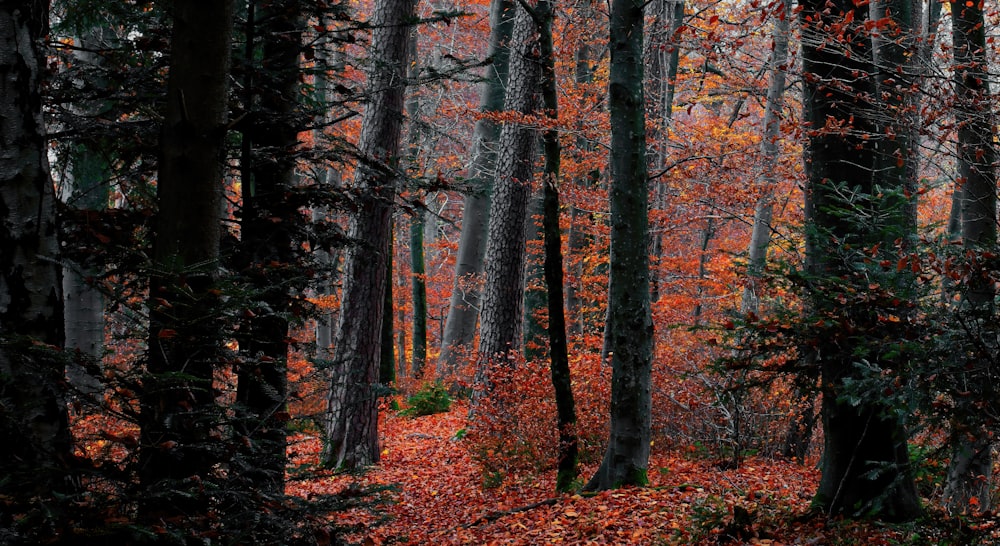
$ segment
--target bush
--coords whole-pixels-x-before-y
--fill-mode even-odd
[[[448,412],[452,403],[452,399],[448,392],[447,388],[440,382],[426,383],[414,394],[407,398],[407,403],[409,407],[399,413],[406,416],[415,417]]]

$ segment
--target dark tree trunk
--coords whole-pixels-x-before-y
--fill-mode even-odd
[[[869,200],[857,206],[878,207],[873,185],[875,157],[870,138],[876,129],[872,120],[874,93],[870,40],[862,25],[868,18],[868,6],[858,7],[851,1],[811,0],[803,3],[800,14],[805,88],[804,106],[808,135],[805,152],[807,172],[806,213],[810,228],[807,238],[807,272],[816,279],[850,274],[852,263],[838,262],[839,253],[831,251],[829,239],[835,239],[840,247],[851,245],[864,248],[880,243],[888,229],[903,227],[891,225],[872,231],[836,213],[846,207],[837,190],[840,186]],[[922,511],[908,463],[906,431],[900,419],[879,400],[865,400],[853,405],[844,396],[847,380],[857,378],[852,348],[842,345],[843,340],[823,338],[815,348],[822,381],[822,417],[825,439],[821,481],[813,505],[829,514],[863,515],[892,520],[910,520]],[[849,315],[865,327],[874,327],[877,321],[864,309],[840,309],[835,298],[813,293],[813,312],[835,316]],[[847,14],[853,15],[854,23],[845,23]],[[850,43],[850,55],[843,48]]]
[[[585,488],[591,490],[646,484],[651,432],[651,377],[653,341],[650,295],[648,188],[643,84],[643,3],[636,0],[613,0],[611,7],[610,32],[610,48],[611,54],[609,96],[611,131],[611,263],[608,323],[606,327],[606,338],[612,370],[610,439],[601,465]]]
[[[158,210],[153,252],[153,274],[150,280],[148,360],[141,398],[140,480],[147,492],[140,508],[145,519],[153,521],[165,516],[205,514],[208,500],[200,485],[213,475],[213,468],[221,456],[216,427],[220,421],[212,383],[214,371],[223,363],[222,332],[216,283],[219,267],[220,217],[228,108],[228,87],[233,11],[232,1],[204,2],[180,0],[173,3],[174,26],[167,94],[167,109],[162,129],[158,185]]]
[[[542,137],[544,151],[543,190],[544,273],[547,299],[550,367],[556,402],[559,445],[556,490],[562,492],[571,492],[577,478],[578,440],[576,433],[576,416],[569,365],[563,297],[563,265],[559,194],[561,154],[558,129],[546,129]],[[555,75],[555,58],[552,33],[553,5],[552,0],[539,0],[534,12],[539,31],[542,106],[546,116],[555,121],[558,117],[558,102]]]
[[[296,3],[288,0],[267,3],[257,10],[255,0],[249,6],[247,63],[253,62],[254,35],[260,35],[262,66],[258,69],[248,66],[246,74],[257,74],[246,88],[252,94],[246,102],[254,121],[244,135],[244,163],[241,235],[242,239],[243,273],[260,302],[249,311],[240,340],[241,365],[238,371],[237,401],[245,414],[241,415],[239,431],[247,440],[241,444],[250,446],[242,476],[250,480],[262,492],[273,495],[283,493],[286,456],[288,325],[287,317],[291,297],[289,279],[294,276],[293,227],[299,216],[298,207],[290,201],[296,182],[294,152],[298,142],[296,116],[300,86],[298,68],[304,19]]]
[[[500,133],[500,126],[484,117],[476,121],[472,146],[472,160],[468,175],[470,187],[464,201],[461,232],[456,263],[455,280],[444,330],[437,374],[451,374],[457,370],[460,356],[470,354],[479,313],[480,297],[478,283],[482,275],[491,204],[492,184],[496,163],[496,148]],[[493,61],[487,68],[481,86],[479,111],[484,114],[503,111],[509,63],[509,46],[514,24],[514,2],[510,0],[491,0],[491,32],[487,58]]]
[[[53,492],[67,492],[72,446],[62,389],[66,364],[61,353],[64,340],[63,305],[58,250],[54,189],[49,175],[41,93],[46,64],[44,44],[48,31],[48,1],[27,1],[0,3],[0,150],[0,287],[0,416],[0,464],[5,478],[0,482],[0,494],[15,502],[1,511],[0,526],[11,527],[13,515],[38,506],[38,499],[50,499]]]
[[[961,183],[960,206],[962,244],[970,255],[985,251],[994,253],[997,241],[997,192],[995,133],[993,110],[994,100],[990,89],[984,12],[982,3],[953,2],[951,6],[956,101],[954,112],[958,129],[958,170]],[[989,510],[993,467],[990,426],[981,416],[957,416],[952,424],[952,457],[943,498],[949,510],[962,513],[970,509]],[[968,280],[961,288],[961,313],[967,317],[970,324],[981,324],[995,320],[995,289],[990,276],[977,272],[980,266],[973,264]],[[991,381],[972,372],[965,380],[978,399],[991,400],[997,395],[990,390]],[[969,370],[987,368],[994,355],[982,354],[964,367]],[[971,498],[977,498],[978,506],[970,506]]]
[[[385,316],[383,303],[389,268],[393,204],[399,165],[400,137],[403,116],[409,27],[413,22],[416,0],[377,0],[372,21],[371,65],[366,74],[369,100],[364,109],[359,150],[362,161],[358,166],[354,184],[357,191],[356,212],[350,221],[349,236],[355,243],[346,256],[343,296],[334,350],[332,383],[328,398],[327,435],[323,460],[327,465],[352,469],[378,463],[378,390],[383,320],[392,320]]]

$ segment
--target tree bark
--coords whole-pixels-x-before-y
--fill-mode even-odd
[[[355,243],[346,255],[342,306],[338,323],[333,362],[334,374],[328,396],[327,435],[323,460],[326,465],[351,469],[363,467],[378,462],[378,387],[382,321],[391,319],[384,316],[383,298],[386,290],[394,197],[398,175],[401,127],[403,118],[409,26],[413,23],[416,0],[377,0],[372,21],[373,30],[371,64],[366,73],[369,100],[364,111],[359,149],[362,161],[358,166],[354,184],[357,191],[356,213],[351,217],[349,236]]]
[[[53,492],[68,492],[66,476],[72,456],[72,444],[62,386],[66,367],[61,352],[64,340],[62,287],[60,277],[54,188],[49,175],[41,93],[46,63],[44,44],[48,31],[48,1],[27,1],[0,3],[0,150],[0,280],[0,390],[4,411],[0,413],[0,459],[5,478],[0,485],[0,493],[15,500],[16,507],[8,507],[0,517],[0,525],[11,526],[12,515],[29,508],[40,497],[48,500]]]
[[[984,13],[982,4],[953,1],[951,7],[956,102],[954,112],[958,133],[957,166],[961,183],[960,202],[962,243],[968,255],[994,251],[997,243],[997,190],[995,132],[993,115],[994,99],[990,90]],[[952,457],[948,471],[943,500],[950,511],[989,510],[993,470],[992,445],[989,428],[980,416],[960,416],[952,424]],[[967,282],[962,286],[960,311],[974,324],[995,320],[995,288],[988,275],[979,273],[981,266],[974,263]],[[965,379],[978,399],[994,399],[996,395],[990,391],[990,381],[971,376]],[[977,355],[978,361],[970,362],[964,369],[974,370],[988,367],[994,355]],[[971,505],[974,497],[978,505]]]
[[[481,317],[479,356],[476,373],[476,385],[486,390],[490,370],[497,364],[509,363],[520,354],[525,272],[527,207],[532,185],[536,132],[521,120],[512,120],[503,124],[499,141],[496,175],[488,233],[485,262],[485,279]],[[525,9],[518,6],[510,54],[510,72],[504,110],[517,115],[531,115],[536,110],[538,78],[537,40],[535,26]]]
[[[611,5],[610,36],[611,55],[609,93],[611,132],[610,164],[612,181],[610,190],[611,214],[611,269],[609,285],[609,319],[606,330],[612,373],[609,443],[600,467],[586,486],[587,491],[646,484],[651,432],[651,377],[653,341],[650,294],[648,193],[648,177],[646,161],[645,110],[643,64],[643,4],[635,0],[613,0]]]
[[[568,357],[567,336],[563,295],[563,265],[559,194],[561,155],[558,130],[549,127],[543,134],[544,163],[543,178],[543,201],[544,271],[547,299],[550,368],[556,403],[559,444],[556,489],[561,492],[569,492],[574,488],[577,477],[578,439],[576,432],[576,415]],[[534,10],[540,34],[539,38],[541,61],[541,86],[542,104],[545,115],[553,121],[558,119],[558,103],[552,30],[553,4],[552,0],[540,0]]]
[[[773,45],[770,67],[769,83],[766,97],[761,146],[762,162],[759,178],[760,196],[755,205],[752,232],[749,248],[746,281],[742,296],[741,313],[759,313],[760,295],[760,281],[766,267],[768,249],[771,241],[774,192],[779,154],[780,124],[789,59],[788,54],[791,21],[793,17],[791,0],[784,0],[781,5],[782,15],[776,18],[772,33]]]
[[[140,507],[142,518],[152,521],[164,516],[204,514],[208,500],[200,485],[213,475],[213,468],[220,459],[214,430],[219,421],[213,387],[213,373],[223,361],[222,348],[223,329],[216,286],[219,267],[220,217],[228,108],[228,87],[233,11],[232,1],[206,2],[179,0],[173,4],[173,32],[167,94],[167,109],[162,129],[157,197],[159,206],[153,249],[153,274],[150,280],[148,359],[141,397],[140,482],[148,493]]]
[[[862,207],[879,207],[874,186],[875,153],[870,138],[874,133],[872,76],[874,71],[869,37],[862,27],[870,10],[851,1],[812,0],[801,3],[800,17],[805,88],[804,105],[808,136],[805,152],[807,174],[806,217],[812,228],[807,232],[806,265],[810,277],[820,279],[844,275],[849,278],[853,265],[830,248],[831,237],[839,247],[869,248],[883,241],[887,229],[903,229],[898,224],[871,229],[836,213],[846,207],[837,188],[862,196]],[[825,438],[821,480],[813,505],[831,514],[862,515],[891,520],[908,520],[920,515],[921,509],[908,462],[906,429],[881,400],[863,400],[853,405],[845,399],[845,381],[857,375],[852,347],[840,345],[843,340],[823,338],[816,347],[822,379],[822,416]],[[840,308],[835,298],[816,291],[812,295],[813,312],[841,317],[853,310]],[[850,317],[866,327],[873,327],[875,319],[864,309],[856,309]]]
[[[499,125],[483,116],[476,123],[473,136],[471,165],[468,174],[469,190],[464,200],[461,232],[456,263],[455,281],[447,315],[438,364],[438,376],[457,372],[460,357],[471,351],[479,313],[480,298],[478,284],[482,276],[487,230],[490,219],[492,184],[496,166],[496,148],[500,133]],[[509,60],[509,46],[513,28],[514,1],[508,0],[491,0],[491,31],[487,57],[493,62],[488,66],[480,91],[480,113],[487,114],[503,111]]]

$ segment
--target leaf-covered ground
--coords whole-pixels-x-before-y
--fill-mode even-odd
[[[984,518],[964,521],[933,517],[922,523],[897,526],[829,519],[807,511],[819,475],[816,469],[782,461],[751,459],[737,470],[723,470],[707,461],[699,461],[681,453],[653,452],[650,464],[650,487],[610,491],[591,496],[554,495],[554,472],[509,479],[497,487],[484,488],[482,474],[456,433],[463,429],[467,407],[458,403],[449,413],[415,418],[402,417],[391,413],[384,417],[382,462],[361,476],[342,475],[292,482],[291,492],[304,496],[382,485],[396,486],[387,496],[391,501],[380,506],[382,516],[362,509],[337,516],[341,522],[359,526],[350,539],[365,544],[751,544],[771,545],[992,544],[1000,540],[995,519]],[[316,438],[305,436],[292,446],[298,463],[314,462],[318,446]],[[584,468],[582,475],[587,477],[594,468]]]

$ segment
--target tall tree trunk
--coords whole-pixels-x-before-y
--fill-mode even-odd
[[[58,249],[54,187],[50,178],[42,110],[41,92],[46,65],[44,43],[48,33],[48,1],[29,1],[0,3],[0,121],[0,217],[0,405],[0,463],[5,479],[0,482],[0,493],[14,501],[14,506],[7,506],[0,515],[0,526],[12,527],[14,515],[38,505],[38,499],[50,499],[53,492],[67,492],[66,474],[73,449],[61,384],[64,380],[65,366],[61,353],[64,339],[63,308]]]
[[[659,172],[666,168],[677,76],[680,56],[680,32],[683,26],[685,7],[685,0],[658,0],[652,4],[654,11],[653,24],[649,46],[651,61],[647,78],[655,87],[654,95],[657,99],[654,111],[660,115],[654,133],[649,138],[657,144],[654,160],[654,171]],[[656,229],[652,238],[651,255],[657,264],[661,260],[663,243],[662,230]],[[666,198],[666,191],[664,183],[656,182],[653,209],[662,209]],[[651,300],[658,301],[660,294],[660,286],[658,268],[653,268]]]
[[[391,319],[384,316],[383,298],[385,294],[389,261],[393,205],[399,162],[401,125],[403,118],[409,26],[413,23],[416,0],[377,0],[372,20],[373,36],[370,68],[365,72],[369,99],[364,110],[359,150],[362,161],[358,166],[355,181],[358,202],[350,223],[349,236],[355,243],[346,256],[343,295],[334,351],[334,374],[328,398],[327,435],[323,458],[324,464],[346,468],[359,468],[378,462],[378,387],[382,321]]]
[[[417,200],[410,221],[409,233],[410,237],[411,279],[411,295],[413,312],[412,329],[412,349],[411,368],[413,377],[419,379],[423,377],[427,350],[427,298],[424,236],[425,232],[427,211],[423,201]],[[406,104],[409,134],[408,153],[412,173],[421,173],[421,142],[423,133],[421,125],[421,108],[420,99],[417,93],[411,92]],[[414,52],[414,59],[409,65],[408,72],[411,80],[418,77],[420,69],[417,28],[413,28],[410,37],[410,51]]]
[[[870,138],[874,133],[870,97],[874,96],[870,39],[863,26],[868,17],[868,6],[858,7],[854,1],[811,0],[802,2],[800,11],[805,89],[804,118],[809,133],[804,155],[807,169],[806,216],[812,227],[807,233],[806,261],[808,274],[815,279],[847,276],[855,265],[830,248],[829,240],[834,237],[843,246],[872,247],[882,241],[888,229],[902,229],[897,224],[873,229],[837,215],[846,205],[837,193],[841,186],[867,200],[858,206],[879,207],[874,185],[875,154]],[[845,397],[846,382],[857,375],[853,351],[835,338],[823,338],[815,348],[822,376],[822,418],[825,442],[820,484],[813,505],[831,514],[863,515],[892,520],[909,520],[922,512],[908,462],[906,431],[900,419],[879,400],[865,400],[853,405]],[[813,312],[838,317],[848,312],[831,295],[813,291]],[[864,309],[856,309],[852,319],[867,325],[878,322]],[[849,53],[841,44],[851,43]]]
[[[472,348],[479,311],[480,300],[478,284],[482,275],[487,233],[490,217],[492,182],[496,165],[496,148],[500,133],[500,126],[483,116],[476,123],[473,136],[471,164],[468,171],[469,190],[464,200],[461,232],[456,263],[455,281],[446,319],[437,371],[439,375],[455,373],[461,355],[467,355]],[[500,112],[504,107],[509,61],[509,46],[513,29],[514,2],[510,0],[491,0],[491,31],[487,57],[491,60],[481,85],[479,111],[484,114]]]
[[[611,6],[610,31],[610,49],[611,53],[609,95],[611,138],[610,164],[612,181],[610,193],[611,211],[611,269],[609,285],[609,309],[606,336],[612,369],[610,432],[609,443],[600,467],[585,487],[590,491],[635,484],[646,485],[651,431],[651,377],[653,341],[650,295],[648,188],[643,84],[643,4],[637,0],[613,0]]]
[[[997,240],[997,190],[995,132],[993,114],[994,100],[990,89],[984,12],[982,3],[952,1],[951,6],[956,103],[954,110],[958,132],[958,168],[961,185],[961,232],[963,245],[969,255],[995,251]],[[958,416],[952,422],[952,457],[948,472],[944,498],[947,507],[954,512],[964,512],[970,509],[989,510],[993,461],[989,428],[982,419],[969,416]],[[962,290],[961,312],[973,323],[981,324],[995,319],[995,289],[987,274],[970,274]],[[993,399],[997,395],[989,390],[989,382],[971,375],[966,380],[978,399]],[[978,369],[987,366],[993,355],[979,353],[966,369]],[[979,506],[970,506],[974,497]]]
[[[561,156],[558,129],[548,128],[543,134],[544,157],[543,186],[544,273],[547,298],[550,369],[555,395],[559,444],[556,489],[561,492],[571,492],[577,477],[578,439],[575,428],[576,416],[568,357],[567,338],[563,300],[563,266],[559,195]],[[556,85],[555,60],[552,31],[553,11],[553,0],[539,0],[534,14],[539,30],[542,105],[545,113],[553,122],[557,120],[559,111]]]
[[[96,398],[104,392],[99,368],[104,353],[105,295],[95,286],[94,281],[102,272],[92,264],[75,263],[63,267],[63,283],[66,348],[76,352],[75,358],[67,364],[67,379],[74,390],[86,397]],[[107,208],[110,191],[111,168],[107,149],[95,139],[82,139],[67,145],[68,167],[63,178],[62,202],[74,212],[92,212],[103,211]],[[75,38],[80,47],[74,50],[72,58],[77,65],[85,66],[97,73],[104,68],[102,56],[95,53],[108,45],[103,39],[104,29],[88,28]],[[114,115],[104,101],[87,101],[74,108],[74,112],[86,117]],[[98,77],[97,86],[105,87],[107,82]]]
[[[775,18],[772,34],[773,44],[770,66],[769,83],[766,98],[761,146],[762,162],[759,181],[760,195],[755,205],[753,224],[749,251],[746,280],[742,296],[741,313],[759,313],[760,281],[765,269],[768,249],[771,240],[774,192],[779,154],[780,122],[789,60],[788,55],[792,4],[791,0],[783,0],[781,15]]]
[[[220,457],[214,430],[219,421],[212,382],[213,373],[222,362],[223,326],[219,318],[217,289],[221,227],[219,214],[223,189],[226,127],[228,119],[228,87],[233,9],[231,0],[207,3],[191,0],[179,0],[173,3],[173,33],[165,119],[162,131],[157,191],[159,208],[153,247],[153,274],[150,280],[147,372],[140,397],[141,410],[140,481],[148,493],[139,508],[144,519],[157,522],[162,517],[205,514],[208,500],[200,485],[210,478]]]
[[[285,421],[287,414],[288,313],[291,297],[288,280],[296,258],[293,252],[293,224],[298,221],[298,207],[290,199],[297,181],[294,156],[298,130],[295,117],[300,89],[298,66],[305,20],[295,2],[283,0],[261,4],[259,11],[255,0],[249,4],[247,63],[253,62],[254,36],[260,35],[262,67],[258,70],[248,65],[247,73],[257,75],[247,89],[255,94],[246,102],[254,121],[244,135],[244,164],[241,234],[243,273],[259,298],[246,315],[244,335],[240,337],[241,366],[238,372],[237,400],[243,413],[239,426],[249,448],[246,467],[240,474],[262,492],[272,495],[283,494],[286,459]]]
[[[380,352],[378,370],[378,383],[382,385],[389,385],[395,382],[397,365],[394,347],[394,340],[395,326],[393,317],[394,303],[394,289],[393,274],[395,257],[394,228],[394,219],[390,219],[390,233],[386,255],[385,288],[382,300],[383,311],[381,331]],[[405,350],[405,332],[402,328],[399,333],[399,367],[404,368]],[[401,313],[401,323],[405,323],[405,315]]]
[[[498,363],[510,363],[512,358],[520,354],[525,271],[527,207],[532,185],[536,132],[521,120],[517,119],[503,124],[499,141],[496,175],[487,241],[480,335],[479,358],[476,373],[476,386],[486,387],[491,368]],[[535,112],[537,101],[536,95],[539,75],[535,26],[526,10],[518,6],[510,51],[510,72],[504,109],[515,115],[529,115]]]

